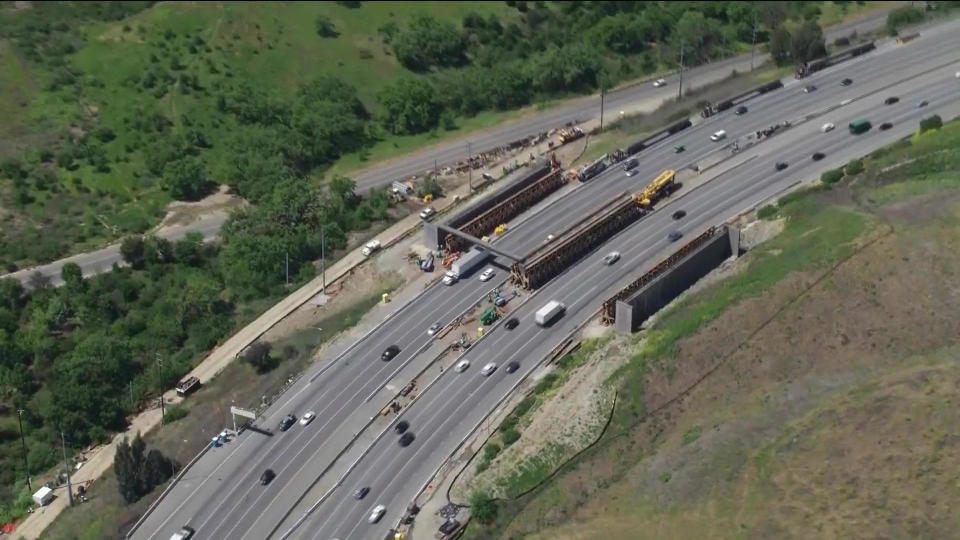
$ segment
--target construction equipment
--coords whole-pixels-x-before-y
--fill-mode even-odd
[[[499,235],[503,235],[507,230],[507,225],[505,224],[500,224],[495,228],[494,233],[499,236]]]
[[[582,129],[578,127],[574,127],[570,128],[566,128],[560,131],[559,136],[559,141],[561,145],[566,144],[573,141],[578,139],[584,136]]]
[[[458,251],[454,251],[447,254],[442,260],[442,265],[446,268],[450,268],[453,262],[459,258],[461,253]]]
[[[461,336],[458,342],[458,344],[461,348],[465,349],[469,348],[471,344],[468,337],[466,333],[464,332],[465,333],[461,333]]]
[[[669,168],[663,172],[639,193],[634,195],[636,201],[643,207],[649,208],[655,200],[663,196],[672,188],[674,182],[676,171]]]

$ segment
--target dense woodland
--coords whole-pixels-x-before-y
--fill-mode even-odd
[[[29,293],[13,280],[0,280],[0,481],[0,500],[10,500],[23,479],[16,409],[22,409],[31,471],[37,473],[55,466],[60,430],[73,448],[104,439],[125,426],[125,418],[162,385],[169,387],[236,326],[238,305],[283,292],[285,256],[298,283],[312,276],[323,227],[329,249],[345,248],[348,234],[387,219],[388,199],[384,191],[357,194],[351,179],[337,176],[318,183],[318,173],[346,153],[361,151],[386,135],[428,132],[484,110],[510,109],[548,98],[586,92],[675,63],[682,45],[687,66],[746,49],[752,38],[769,43],[778,62],[790,63],[824,54],[817,2],[507,2],[516,12],[507,19],[470,14],[457,24],[425,14],[379,28],[383,43],[409,72],[385,87],[372,104],[358,101],[356,89],[334,77],[317,77],[302,84],[294,97],[280,97],[252,84],[205,56],[211,49],[200,35],[142,35],[153,47],[120,86],[111,89],[70,61],[86,43],[82,25],[122,20],[151,7],[153,2],[50,2],[0,18],[0,37],[10,41],[23,59],[49,73],[43,90],[68,102],[106,90],[158,101],[172,93],[205,99],[205,114],[174,116],[162,108],[138,105],[110,127],[84,115],[72,119],[82,129],[60,130],[20,155],[6,156],[0,164],[0,206],[56,217],[57,208],[120,204],[113,197],[91,188],[72,172],[82,168],[94,176],[127,166],[144,189],[159,186],[173,199],[197,200],[222,183],[254,204],[228,220],[218,246],[205,245],[194,236],[175,243],[134,235],[123,241],[123,256],[131,265],[85,281],[73,264],[64,267],[65,286],[55,289],[38,280]],[[5,229],[0,236],[1,263],[14,271],[17,261],[47,261],[63,255],[87,230],[83,221],[74,236],[50,234],[43,226]],[[318,40],[341,39],[332,21],[317,19]],[[141,233],[150,221],[131,224],[126,232]],[[366,9],[362,2],[340,2],[353,9]],[[82,220],[64,209],[64,218]]]

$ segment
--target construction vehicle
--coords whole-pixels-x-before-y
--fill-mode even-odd
[[[644,207],[649,207],[655,201],[666,194],[674,185],[676,170],[668,169],[663,172],[639,193],[634,196],[638,203]]]
[[[608,153],[604,155],[592,162],[577,169],[571,169],[568,173],[568,178],[571,180],[578,180],[581,182],[585,182],[591,178],[599,174],[607,168]]]
[[[507,230],[507,225],[505,224],[500,224],[495,228],[494,233],[499,236],[504,234]]]
[[[427,272],[432,272],[434,269],[434,257],[432,253],[426,258],[418,262],[422,271]]]
[[[176,391],[179,396],[184,397],[196,390],[200,387],[200,381],[196,376],[191,376],[179,382],[176,386]]]
[[[499,314],[497,311],[496,307],[490,307],[481,315],[480,320],[484,326],[488,326],[492,324],[499,318]]]
[[[550,301],[535,313],[535,320],[538,325],[542,326],[546,326],[556,317],[565,311],[566,307],[563,303],[556,301]]]
[[[457,278],[462,277],[485,262],[489,257],[490,253],[482,248],[474,247],[451,264],[450,268],[452,272],[456,274]]]
[[[566,144],[573,141],[578,139],[584,136],[582,129],[578,127],[574,127],[570,128],[566,128],[560,131],[559,136],[559,141],[561,145]]]

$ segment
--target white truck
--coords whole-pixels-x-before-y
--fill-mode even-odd
[[[566,311],[566,306],[562,303],[554,300],[549,302],[535,313],[535,320],[538,325],[542,326],[546,326],[555,318]]]
[[[363,255],[368,257],[370,256],[381,248],[381,244],[379,240],[372,240],[365,244],[361,251]]]
[[[475,247],[461,256],[452,263],[450,270],[446,272],[442,281],[446,285],[452,285],[457,282],[460,278],[484,263],[489,258],[490,253],[480,247]]]

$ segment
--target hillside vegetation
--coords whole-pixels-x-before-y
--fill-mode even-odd
[[[182,2],[7,2],[0,9],[0,110],[6,119],[0,129],[0,265],[8,270],[51,259],[152,227],[170,199],[194,200],[227,183],[242,196],[259,203],[283,177],[310,178],[346,153],[362,154],[378,141],[409,134],[455,130],[464,118],[489,110],[508,110],[548,98],[594,90],[678,62],[680,43],[685,43],[685,65],[743,50],[752,39],[755,18],[761,43],[791,16],[814,21],[821,9],[813,2],[751,4],[744,2],[678,3],[494,2],[290,3],[286,4]],[[806,44],[820,32],[815,25],[796,29],[794,59],[817,52]]]
[[[850,163],[830,184],[788,196],[762,213],[768,220],[785,220],[784,232],[741,258],[734,268],[667,308],[646,332],[614,341],[607,359],[624,365],[607,383],[619,395],[612,421],[595,446],[561,467],[555,478],[552,469],[501,479],[505,499],[492,503],[484,493],[474,494],[485,523],[471,523],[467,538],[672,538],[949,537],[955,531],[953,472],[960,463],[953,447],[957,417],[951,390],[960,378],[957,319],[960,258],[956,254],[960,215],[960,125],[954,121]]]

